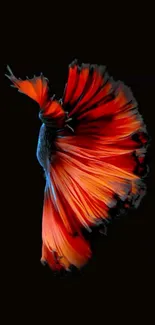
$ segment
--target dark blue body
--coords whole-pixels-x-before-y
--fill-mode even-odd
[[[37,150],[36,155],[38,160],[40,164],[43,168],[45,170],[47,170],[47,164],[50,160],[51,162],[52,153],[54,153],[55,149],[54,142],[56,135],[56,131],[54,128],[47,126],[43,123],[40,129],[38,141]]]

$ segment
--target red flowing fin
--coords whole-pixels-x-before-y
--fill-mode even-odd
[[[71,97],[73,92],[76,87],[79,76],[78,71],[78,67],[76,63],[78,61],[74,60],[70,65],[69,68],[68,81],[65,88],[64,103],[64,104],[68,104],[66,103],[70,102]]]
[[[116,87],[114,92],[114,89],[112,94],[110,91],[109,95],[105,97],[105,99],[102,98],[102,101],[96,105],[94,103],[94,108],[93,106],[91,110],[87,105],[87,110],[84,110],[83,113],[79,114],[78,119],[81,119],[86,118],[89,120],[94,120],[103,117],[105,118],[109,116],[110,117],[115,114],[125,110],[127,111],[133,109],[135,106],[135,102],[133,101],[133,97],[131,97],[132,102],[128,100],[130,99],[126,96],[126,90],[128,90],[129,89],[122,84],[124,83],[116,83]],[[111,86],[110,90],[112,89],[112,84]]]
[[[104,219],[108,217],[108,212],[111,207],[115,205],[114,194],[117,193],[122,200],[126,196],[127,196],[131,181],[137,181],[138,177],[132,173],[130,169],[122,168],[116,165],[112,161],[104,162],[104,147],[100,154],[100,160],[98,157],[96,145],[97,141],[90,141],[91,150],[87,150],[84,148],[78,147],[78,137],[74,136],[73,140],[68,137],[66,139],[60,138],[57,140],[57,144],[60,150],[57,154],[57,165],[51,168],[53,176],[54,182],[62,193],[62,194],[70,204],[82,226],[86,227],[86,228],[95,223],[100,219]],[[71,139],[72,145],[70,142]]]
[[[64,127],[65,120],[66,116],[64,111],[60,103],[60,101],[58,101],[50,99],[50,100],[46,106],[45,107],[45,108],[40,111],[39,116],[43,123],[44,123],[47,125],[53,125],[53,127],[60,128]]]
[[[47,80],[42,74],[38,77],[35,77],[31,79],[22,80],[15,77],[11,70],[9,66],[7,66],[7,69],[10,74],[11,75],[6,74],[6,76],[10,79],[14,86],[16,88],[22,93],[28,96],[38,103],[41,108],[43,108],[46,104],[48,101],[48,84]]]
[[[137,104],[129,88],[125,86],[122,82],[114,82],[113,78],[109,77],[104,66],[90,65],[81,64],[83,65],[81,67],[74,63],[74,72],[76,69],[76,75],[73,71],[72,64],[69,68],[69,75],[66,90],[73,86],[70,98],[65,91],[63,106],[69,112],[68,117],[74,119],[74,126],[76,133],[83,132],[88,133],[88,128],[91,133],[96,132],[98,128],[98,133],[103,132],[103,134],[109,136],[110,131],[115,134],[119,131],[124,134],[124,133],[129,134],[138,130],[142,125],[139,117],[137,113]],[[112,126],[111,119],[113,119],[113,124]],[[121,127],[124,123],[124,129]],[[105,128],[102,126],[105,125]]]
[[[53,100],[55,101],[51,100],[50,100],[47,106],[46,105],[46,109],[43,112],[44,119],[45,118],[47,118],[55,120],[59,120],[63,119],[63,121],[65,117],[65,113],[59,101]]]
[[[97,102],[103,98],[111,87],[110,84],[105,85],[105,88],[103,92],[101,92],[103,85],[106,83],[107,75],[103,76],[105,72],[105,67],[101,66],[86,64],[82,64],[81,67],[77,65],[77,61],[73,61],[73,62],[69,67],[68,79],[65,92],[64,93],[64,98],[63,103],[65,108],[70,107],[69,117],[70,116],[81,113],[86,107],[92,103]]]
[[[80,96],[81,96],[85,86],[86,86],[87,80],[88,82],[89,72],[89,65],[83,65],[81,71],[79,71],[79,76],[76,88],[74,93],[70,101],[70,103],[71,105],[77,101]]]
[[[141,192],[145,193],[141,179],[142,174],[145,169],[144,159],[146,152],[147,138],[145,125],[138,111],[137,104],[130,90],[120,82],[115,84],[115,96],[110,98],[108,92],[111,91],[111,87],[107,87],[107,101],[102,97],[102,105],[95,105],[83,113],[84,105],[72,116],[75,120],[75,131],[74,136],[63,137],[56,140],[59,151],[57,154],[57,165],[52,170],[54,177],[54,182],[59,188],[74,211],[76,211],[76,215],[82,226],[87,228],[93,224],[97,224],[100,220],[108,218],[111,207],[115,206],[117,202],[117,198],[129,206],[136,206],[136,201],[140,202],[142,197]],[[72,113],[72,106],[70,111]]]
[[[104,136],[104,144],[109,143],[116,143],[126,137],[129,137],[138,132],[144,128],[144,124],[138,111],[138,105],[130,89],[121,82],[116,82],[107,75],[105,67],[93,65],[89,65],[89,72],[87,75],[87,82],[85,78],[85,85],[83,88],[83,75],[85,64],[80,67],[76,66],[79,72],[79,77],[75,84],[76,86],[68,103],[65,96],[64,99],[64,103],[63,107],[69,112],[68,116],[74,121],[69,124],[71,128],[73,124],[74,131],[76,135],[85,135]],[[78,93],[79,86],[81,82],[82,93]],[[70,84],[70,79],[68,79],[68,88]],[[80,94],[79,99],[75,94]]]
[[[91,251],[88,243],[83,237],[77,227],[77,233],[76,235],[69,232],[62,221],[59,212],[60,208],[59,204],[61,201],[57,202],[55,206],[55,200],[57,200],[57,196],[55,196],[54,189],[52,193],[49,183],[45,190],[44,206],[43,213],[42,238],[43,239],[42,256],[41,261],[47,262],[50,267],[54,270],[60,270],[63,268],[67,270],[73,265],[80,268],[86,263],[91,256]]]
[[[89,86],[87,90],[79,102],[78,102],[73,110],[71,115],[73,115],[79,109],[83,110],[82,107],[83,105],[87,106],[87,104],[90,100],[91,103],[92,96],[93,97],[103,84],[103,79],[99,72],[99,71],[96,70],[94,66],[93,68],[93,72],[91,76],[90,74],[89,80],[90,80]]]
[[[44,123],[51,123],[55,124],[58,128],[61,128],[64,124],[65,117],[65,113],[63,109],[60,101],[53,100],[54,95],[53,98],[49,98],[49,93],[48,82],[46,78],[41,74],[39,77],[35,77],[32,79],[21,80],[16,78],[9,67],[7,66],[8,71],[11,75],[6,75],[11,81],[13,83],[13,87],[17,88],[19,92],[23,93],[31,98],[36,101],[39,105],[41,110],[40,113],[40,117]]]

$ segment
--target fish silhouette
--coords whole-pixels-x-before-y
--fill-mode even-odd
[[[37,158],[44,171],[46,180],[44,198],[42,228],[42,263],[47,263],[54,271],[69,270],[73,267],[80,268],[88,262],[92,255],[89,241],[85,237],[83,229],[91,232],[94,226],[105,225],[110,218],[111,212],[117,210],[121,213],[132,207],[137,207],[146,191],[144,176],[146,169],[145,159],[148,142],[147,130],[142,118],[138,111],[138,105],[130,89],[120,81],[115,81],[108,74],[105,66],[86,64],[79,65],[76,59],[69,65],[68,78],[62,99],[56,100],[54,96],[50,99],[49,90],[49,81],[42,74],[38,77],[22,80],[16,78],[9,67],[7,76],[18,90],[28,96],[39,104],[39,117],[42,122],[39,135],[37,150]]]

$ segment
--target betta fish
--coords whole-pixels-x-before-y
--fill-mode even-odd
[[[58,100],[50,97],[49,82],[42,74],[31,79],[27,78],[23,80],[16,78],[9,67],[7,76],[18,90],[38,103],[39,107],[39,117],[42,123],[39,134],[37,149],[37,158],[44,171],[46,181],[44,195],[42,226],[42,252],[41,261],[48,264],[53,271],[69,270],[73,267],[79,269],[85,265],[92,256],[90,243],[85,235],[83,229],[91,232],[94,226],[98,226],[110,219],[112,209],[119,205],[125,210],[131,207],[137,207],[146,191],[144,176],[146,169],[145,159],[148,142],[147,129],[138,110],[138,105],[130,89],[120,81],[115,81],[108,74],[105,66],[86,64],[79,65],[76,59],[68,67],[68,78],[62,98]]]

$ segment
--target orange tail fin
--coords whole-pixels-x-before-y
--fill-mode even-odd
[[[38,77],[33,77],[35,78],[29,79],[28,78],[25,80],[17,79],[14,75],[9,66],[7,66],[7,69],[10,74],[11,75],[6,74],[5,76],[9,78],[13,84],[13,87],[17,88],[18,90],[28,96],[34,100],[38,103],[40,107],[42,107],[47,103],[48,99],[48,84],[47,80],[42,74]]]
[[[88,242],[84,239],[77,226],[77,235],[75,236],[67,231],[66,227],[63,222],[61,218],[57,208],[54,204],[54,198],[53,194],[50,190],[49,186],[46,186],[45,192],[44,203],[43,215],[42,234],[43,242],[42,251],[42,255],[41,262],[47,262],[50,267],[54,270],[66,269],[67,270],[73,265],[80,268],[86,264],[88,260],[91,256],[91,250]]]
[[[15,77],[9,66],[7,66],[7,69],[9,73],[4,75],[13,83],[12,87],[17,88],[19,92],[20,92],[28,96],[39,104],[41,110],[40,115],[39,115],[43,122],[48,123],[52,120],[53,122],[55,121],[58,126],[61,127],[65,118],[65,113],[61,105],[60,101],[53,100],[53,98],[50,98],[49,93],[48,80],[42,74],[38,77],[34,76],[34,78],[30,79],[22,80]]]

